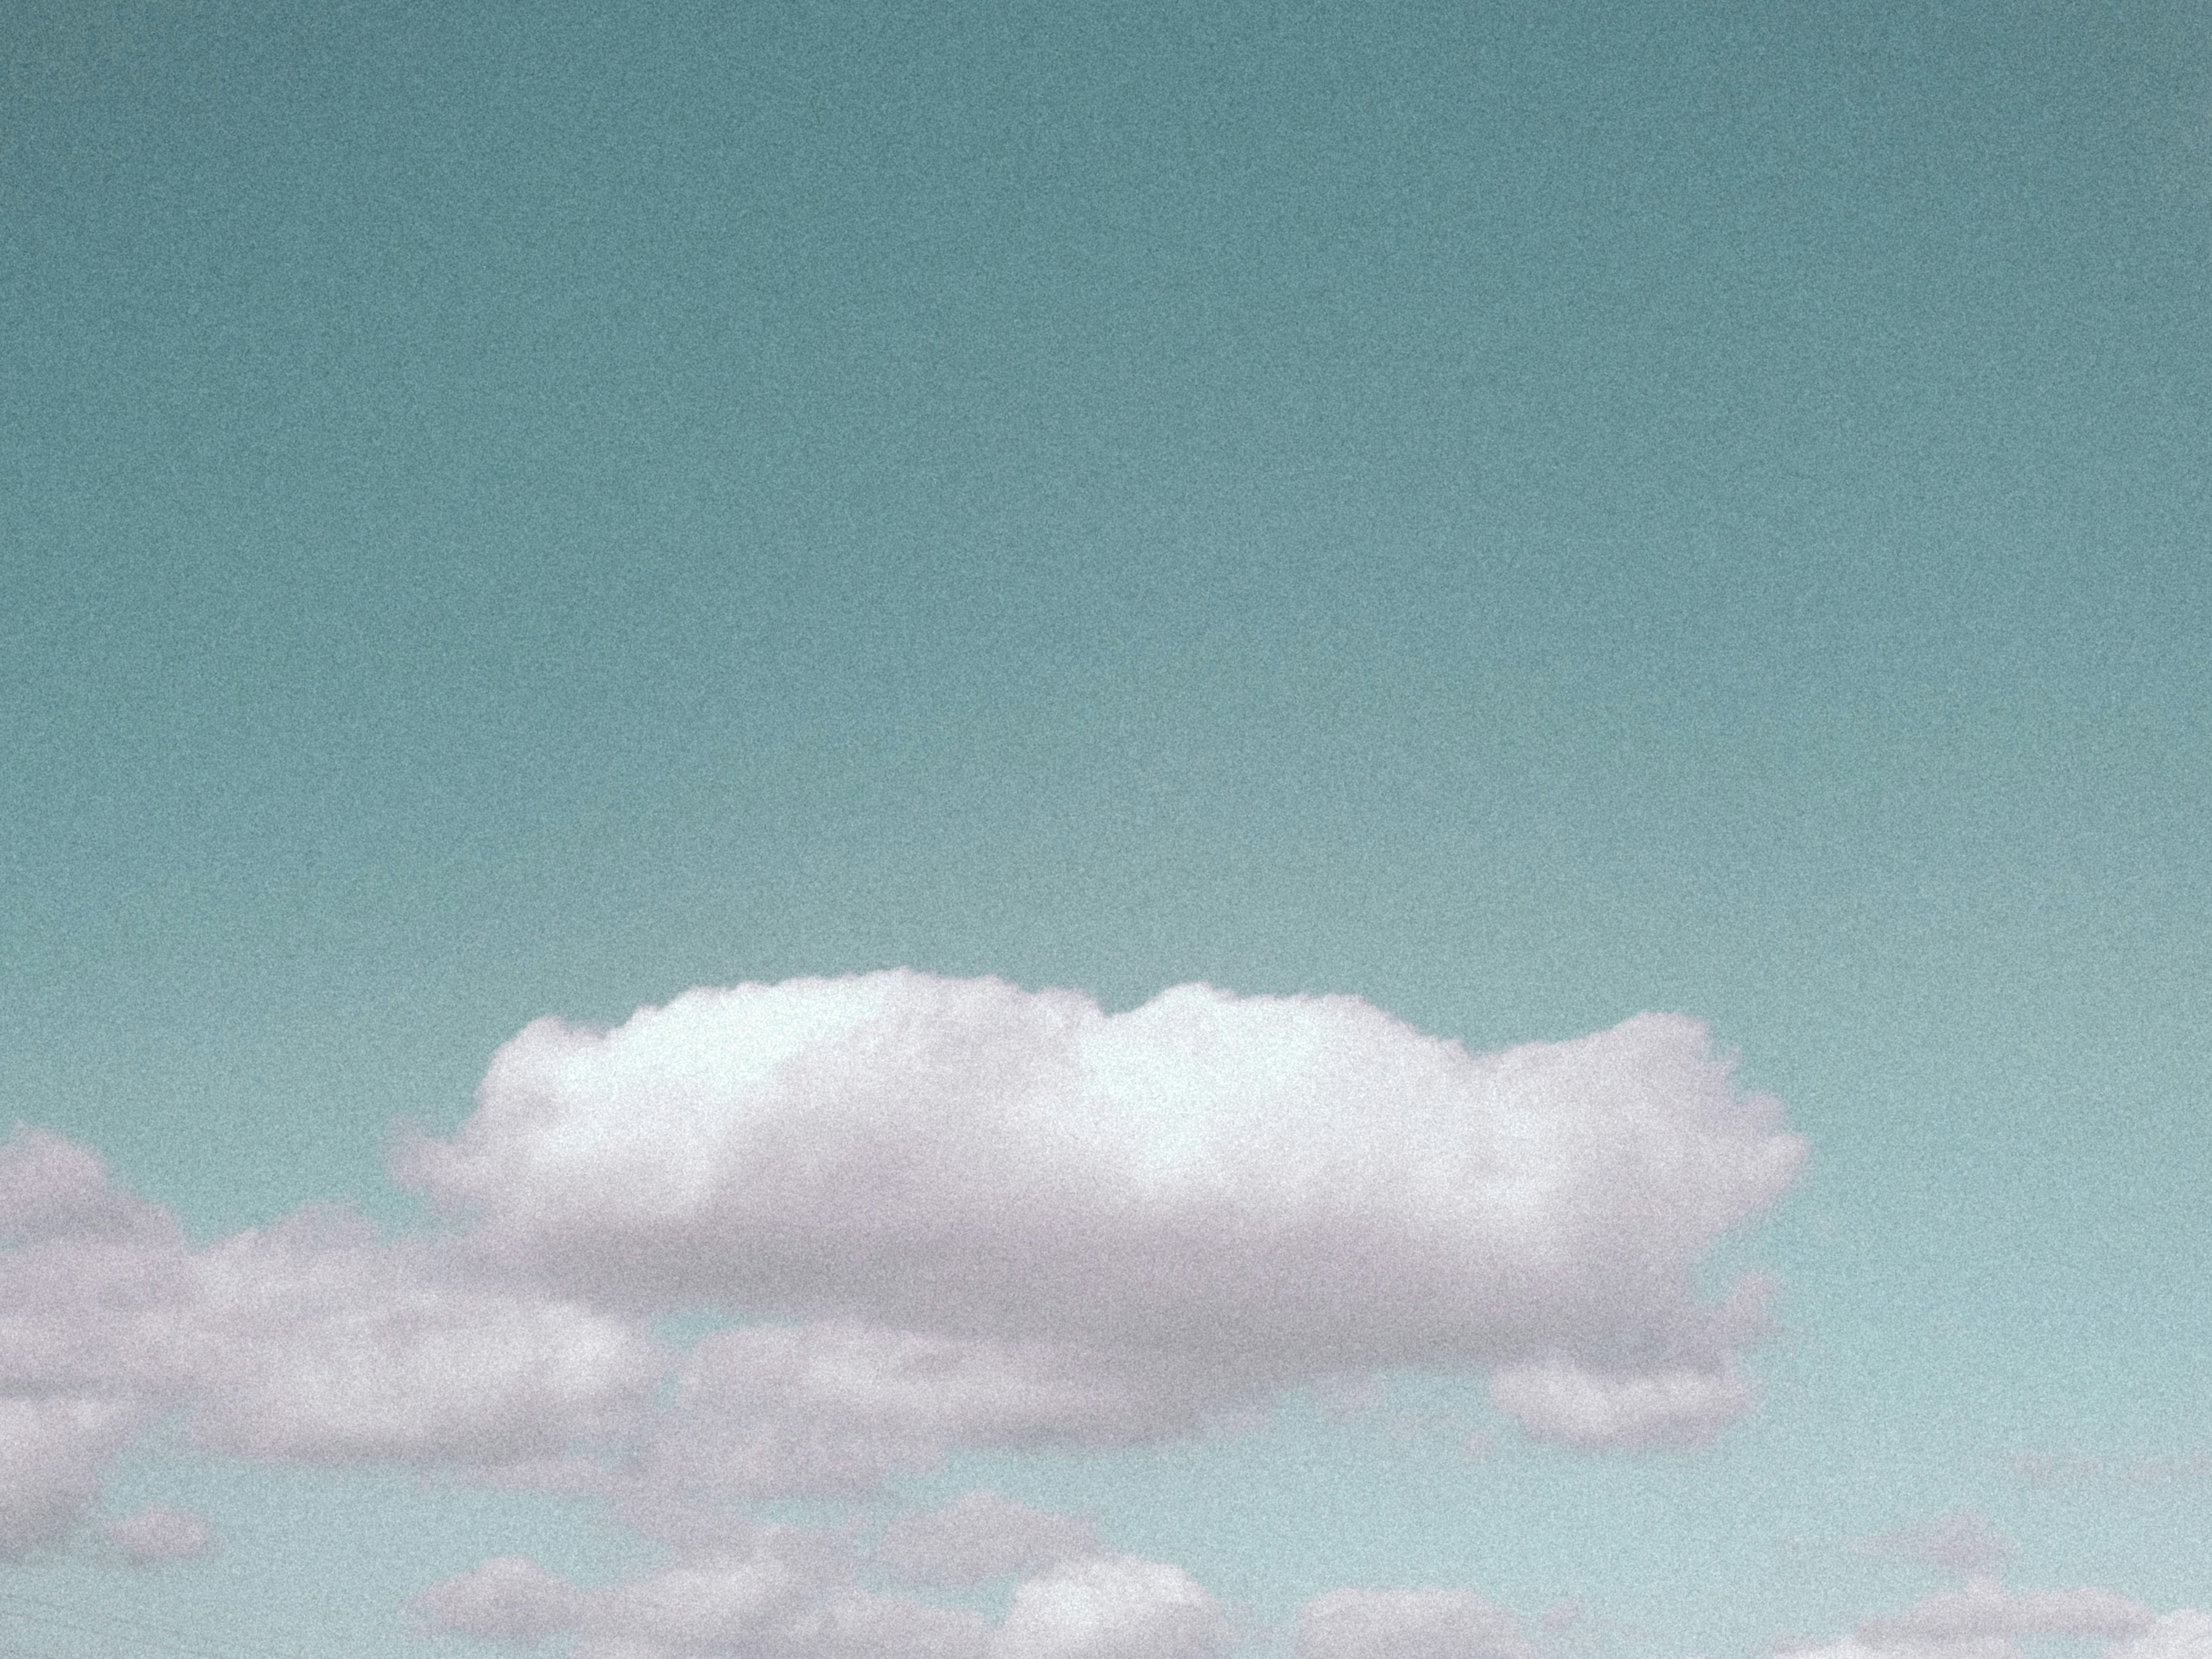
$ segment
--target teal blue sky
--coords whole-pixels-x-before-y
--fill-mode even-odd
[[[202,1238],[343,1199],[397,1226],[416,1213],[382,1172],[395,1118],[452,1132],[495,1048],[540,1014],[608,1023],[690,988],[896,966],[1088,990],[1118,1009],[1193,979],[1247,993],[1347,992],[1472,1048],[1582,1036],[1647,1008],[1702,1016],[1809,1142],[1800,1187],[1724,1255],[1782,1280],[1759,1410],[1698,1454],[1455,1453],[1488,1412],[1471,1384],[1404,1378],[1390,1425],[1292,1406],[1265,1430],[1132,1453],[962,1458],[910,1489],[1095,1507],[1107,1537],[1270,1618],[1337,1583],[1462,1585],[1527,1617],[1574,1600],[1624,1655],[1747,1655],[1908,1601],[1937,1578],[1850,1544],[1968,1507],[2014,1542],[2013,1581],[2212,1607],[2212,1350],[2207,827],[2212,806],[2212,15],[2196,3],[825,5],[16,3],[0,34],[0,1113],[80,1140]],[[442,1652],[397,1612],[422,1585],[505,1552],[605,1577],[639,1548],[555,1501],[143,1453],[113,1487],[205,1510],[226,1543],[213,1560],[118,1575],[64,1553],[0,1565],[0,1636],[88,1655],[24,1609],[67,1594],[185,1641]],[[2100,1473],[2028,1479],[2017,1454],[2093,1459]]]

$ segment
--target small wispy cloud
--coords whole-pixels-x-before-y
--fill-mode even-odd
[[[193,1513],[155,1504],[125,1516],[103,1521],[97,1528],[101,1536],[135,1565],[151,1565],[203,1558],[214,1551],[216,1539],[206,1520]]]
[[[1871,1559],[1915,1561],[1962,1573],[1986,1574],[2009,1559],[2013,1552],[2008,1542],[1997,1534],[1986,1518],[1973,1510],[1955,1510],[1926,1522],[1856,1540],[1852,1546],[1853,1553]]]

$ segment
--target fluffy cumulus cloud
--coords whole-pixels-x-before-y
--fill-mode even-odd
[[[1207,1659],[1225,1650],[1235,1636],[1234,1627],[1220,1606],[1183,1571],[1171,1565],[1127,1558],[1091,1557],[1068,1562],[1048,1574],[1021,1583],[989,1650],[991,1659]]]
[[[1534,1659],[1535,1650],[1518,1621],[1468,1590],[1434,1589],[1407,1591],[1342,1589],[1318,1597],[1298,1609],[1294,1627],[1294,1659]]]
[[[544,1020],[525,1030],[495,1057],[475,1115],[452,1141],[417,1140],[401,1158],[400,1175],[465,1219],[487,1261],[599,1305],[638,1310],[702,1304],[977,1344],[978,1365],[1009,1352],[1171,1379],[1146,1412],[1180,1423],[1164,1401],[1200,1380],[1218,1395],[1349,1370],[1413,1364],[1502,1369],[1501,1402],[1536,1432],[1591,1444],[1700,1437],[1748,1401],[1735,1357],[1759,1324],[1755,1297],[1702,1301],[1695,1269],[1717,1235],[1770,1203],[1793,1179],[1802,1150],[1770,1103],[1740,1093],[1695,1021],[1648,1014],[1589,1038],[1474,1055],[1350,998],[1242,998],[1189,986],[1115,1016],[1082,995],[899,972],[692,993],[605,1034]]]

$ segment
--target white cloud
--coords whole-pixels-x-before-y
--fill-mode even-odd
[[[410,1610],[425,1627],[517,1645],[574,1632],[580,1637],[574,1654],[605,1659],[618,1655],[656,1658],[735,1651],[794,1659],[836,1650],[829,1638],[841,1622],[836,1608],[849,1597],[849,1563],[820,1536],[787,1529],[751,1528],[743,1543],[685,1553],[662,1569],[640,1577],[587,1589],[577,1587],[519,1557],[496,1558],[418,1595]]]
[[[0,1150],[0,1554],[17,1552],[66,1534],[97,1499],[102,1470],[137,1431],[167,1411],[182,1409],[204,1444],[255,1456],[335,1463],[374,1461],[489,1466],[559,1455],[578,1441],[626,1427],[667,1360],[650,1341],[606,1314],[530,1289],[491,1285],[466,1264],[420,1243],[385,1243],[365,1224],[336,1212],[310,1212],[192,1251],[170,1217],[114,1185],[93,1155],[52,1135],[19,1127]]]
[[[1505,1387],[1539,1428],[1593,1443],[1700,1437],[1749,1400],[1732,1358],[1759,1325],[1751,1298],[1711,1308],[1696,1295],[1696,1266],[1717,1234],[1770,1203],[1793,1179],[1802,1150],[1769,1103],[1740,1095],[1695,1021],[1650,1014],[1583,1040],[1473,1055],[1351,998],[1241,998],[1188,986],[1110,1017],[1084,996],[901,972],[691,993],[604,1035],[541,1020],[495,1057],[475,1115],[452,1142],[417,1140],[400,1159],[401,1176],[469,1218],[489,1260],[612,1307],[709,1306],[1102,1357],[1148,1355],[1180,1379],[1210,1375],[1227,1391],[1389,1365],[1535,1368],[1536,1382]]]
[[[200,1256],[189,1364],[196,1376],[194,1433],[204,1444],[258,1456],[313,1462],[385,1462],[498,1464],[556,1455],[577,1440],[606,1436],[629,1425],[669,1358],[631,1327],[574,1303],[477,1282],[436,1252],[413,1243],[386,1243],[346,1217],[308,1212],[272,1229],[240,1233]]]
[[[173,1385],[173,1334],[176,1307],[191,1302],[188,1266],[183,1236],[165,1215],[112,1184],[96,1157],[58,1138],[19,1125],[0,1148],[0,1555],[19,1552],[64,1533],[95,1501],[105,1465],[157,1410]]]
[[[992,1639],[989,1659],[1204,1659],[1224,1651],[1234,1638],[1235,1630],[1222,1607],[1184,1572],[1171,1565],[1127,1558],[1092,1557],[1073,1561],[1018,1587],[1005,1621]]]
[[[1295,1659],[1534,1659],[1535,1650],[1518,1621],[1467,1590],[1443,1589],[1394,1591],[1348,1589],[1334,1591],[1304,1604],[1297,1614],[1293,1634]]]
[[[1592,1449],[1662,1443],[1686,1446],[1705,1443],[1748,1409],[1753,1397],[1753,1384],[1733,1362],[1706,1369],[1680,1369],[1639,1375],[1607,1375],[1556,1359],[1539,1364],[1501,1370],[1492,1376],[1492,1401],[1534,1437]]]
[[[1042,1572],[1077,1556],[1101,1553],[1091,1522],[1085,1518],[1035,1510],[985,1489],[967,1493],[937,1510],[900,1516],[887,1528],[872,1551],[873,1559],[908,1583],[956,1589],[1007,1576]]]
[[[588,1592],[581,1621],[585,1637],[580,1653],[619,1652],[630,1646],[674,1655],[764,1646],[785,1631],[820,1587],[804,1567],[763,1549],[747,1553],[682,1561],[648,1577]]]

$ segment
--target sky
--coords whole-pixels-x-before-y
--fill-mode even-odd
[[[0,1655],[610,1659],[2203,1659],[2212,1651],[2212,13],[2184,0],[836,5],[17,0],[0,12]]]

